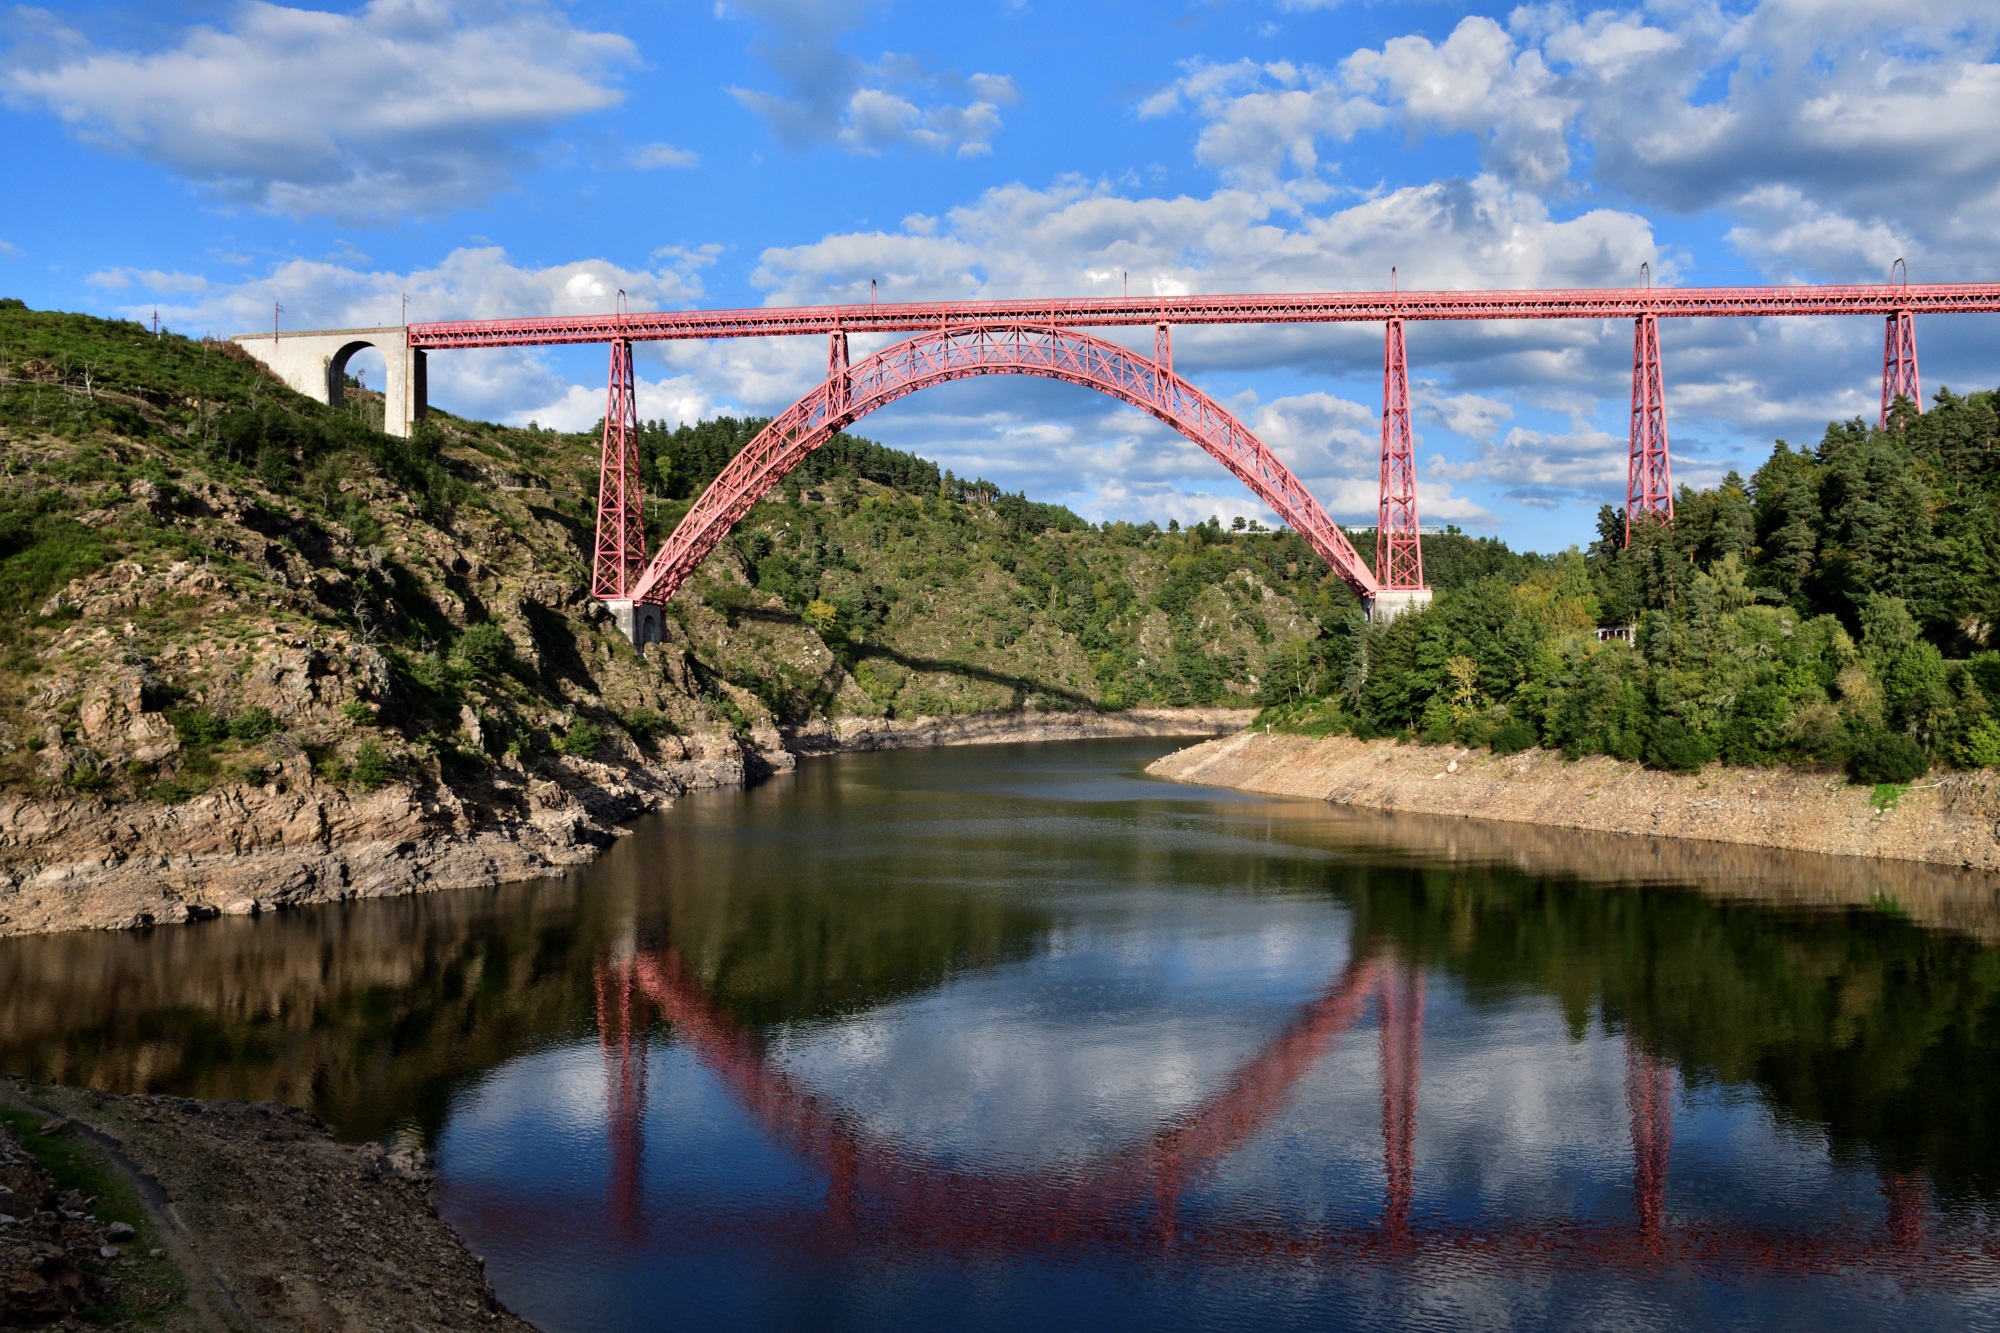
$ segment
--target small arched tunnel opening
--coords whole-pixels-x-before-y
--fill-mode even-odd
[[[387,380],[387,361],[381,350],[372,344],[364,341],[356,341],[343,346],[330,361],[328,368],[328,403],[335,407],[344,406],[350,392],[383,394]]]
[[[664,642],[664,615],[662,607],[654,603],[623,601],[611,601],[606,603],[620,629],[634,646],[643,648],[646,644]]]

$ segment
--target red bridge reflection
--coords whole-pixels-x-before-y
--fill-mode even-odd
[[[1667,1211],[1674,1073],[1626,1038],[1633,1171],[1631,1219],[1429,1219],[1416,1210],[1418,1096],[1424,1014],[1423,973],[1386,957],[1357,957],[1218,1093],[1138,1145],[1091,1163],[1034,1170],[945,1162],[873,1135],[835,1104],[766,1058],[760,1038],[711,1001],[678,952],[670,948],[603,962],[597,977],[598,1023],[607,1079],[610,1185],[603,1206],[559,1203],[484,1184],[450,1184],[446,1204],[473,1235],[513,1232],[523,1216],[607,1246],[728,1241],[833,1253],[889,1248],[972,1257],[1099,1252],[1207,1263],[1271,1261],[1333,1268],[1443,1260],[1459,1273],[1556,1266],[1692,1271],[1710,1276],[1872,1273],[1927,1285],[1986,1284],[2000,1278],[2000,1239],[1973,1227],[1925,1228],[1929,1189],[1918,1175],[1883,1176],[1884,1220],[1817,1218],[1810,1227],[1676,1220]],[[1299,1082],[1361,1018],[1373,999],[1378,1022],[1385,1192],[1373,1222],[1238,1216],[1225,1205],[1186,1210],[1186,1192],[1275,1119]],[[646,1207],[643,1175],[648,1011],[655,1010],[765,1135],[808,1165],[825,1184],[820,1206],[714,1208],[676,1197],[672,1207]]]

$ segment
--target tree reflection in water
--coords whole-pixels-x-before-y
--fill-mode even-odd
[[[1089,1243],[1120,1251],[1388,1256],[1416,1245],[1494,1263],[1532,1251],[1596,1262],[1738,1264],[1818,1273],[1860,1263],[1932,1279],[1990,1280],[1995,1252],[1984,1226],[1933,1223],[1930,1201],[1982,1215],[1999,1201],[2000,910],[1991,878],[1953,871],[1245,800],[1143,783],[1130,772],[1148,746],[1112,745],[816,760],[796,778],[755,791],[693,798],[642,827],[593,868],[567,881],[342,906],[135,934],[53,937],[0,943],[0,1069],[105,1088],[289,1100],[313,1108],[349,1137],[441,1132],[458,1094],[492,1069],[584,1041],[602,1049],[612,1196],[562,1224],[620,1233],[666,1225],[646,1201],[647,1052],[665,1040],[690,1050],[764,1132],[821,1173],[824,1207],[808,1214],[711,1220],[809,1248],[890,1239],[960,1248]],[[1347,964],[1226,1081],[1131,1145],[1048,1176],[989,1169],[892,1142],[770,1055],[773,1034],[837,1028],[1063,950],[1085,902],[1106,911],[1160,892],[1326,903],[1348,922]],[[1479,1015],[1535,995],[1555,1001],[1574,1041],[1595,1030],[1623,1034],[1632,1164],[1629,1218],[1494,1227],[1417,1205],[1426,976]],[[1267,1125],[1344,1031],[1374,1020],[1381,1099],[1380,1212],[1365,1221],[1250,1222],[1182,1204],[1184,1191]],[[1882,1208],[1869,1226],[1765,1227],[1749,1217],[1676,1227],[1673,1187],[1675,1101],[1720,1088],[1752,1094],[1782,1124],[1823,1135],[1837,1165],[1879,1176]],[[454,1207],[499,1219],[528,1203],[459,1192]],[[565,1205],[545,1199],[527,1211],[548,1226]]]

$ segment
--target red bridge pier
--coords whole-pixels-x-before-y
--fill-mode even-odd
[[[1405,610],[1429,605],[1433,594],[1424,581],[1418,509],[1404,321],[1394,317],[1386,321],[1378,515],[1375,570],[1382,587],[1369,609],[1371,619],[1387,621]]]

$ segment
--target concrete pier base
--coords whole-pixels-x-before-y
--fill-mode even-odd
[[[608,600],[602,604],[610,611],[621,630],[635,647],[642,647],[648,643],[660,642],[663,638],[663,615],[661,607],[648,603],[639,603],[628,600]]]
[[[1370,621],[1376,623],[1387,623],[1406,611],[1429,606],[1434,596],[1431,589],[1386,589],[1379,591],[1374,598],[1364,598],[1364,608]]]
[[[387,366],[387,381],[384,387],[384,432],[405,439],[427,408],[426,352],[409,346],[405,327],[386,327],[270,334],[241,334],[232,339],[297,392],[333,407],[343,402],[345,372],[352,356],[366,346],[381,351]]]

